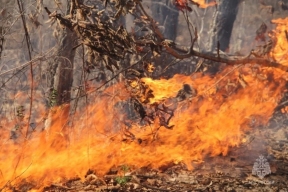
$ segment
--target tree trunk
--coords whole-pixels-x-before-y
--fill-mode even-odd
[[[175,41],[177,33],[177,28],[179,12],[174,5],[173,5],[171,0],[162,0],[160,1],[152,1],[151,9],[152,11],[152,18],[153,18],[158,22],[161,30],[161,27],[165,38]]]
[[[230,39],[233,27],[234,22],[236,18],[238,10],[238,6],[240,2],[240,0],[217,0],[217,7],[216,11],[214,15],[214,20],[212,24],[211,31],[211,38],[210,43],[208,46],[208,51],[213,52],[217,47],[217,42],[219,42],[221,51],[227,51],[229,48]]]
[[[51,102],[56,105],[61,105],[70,101],[71,97],[71,89],[73,81],[73,62],[75,54],[75,50],[71,49],[73,48],[73,42],[74,42],[76,38],[76,34],[68,29],[64,29],[61,33],[60,40],[60,44],[57,52],[58,52],[57,56],[54,61],[52,68],[51,75],[52,76],[51,80],[51,84],[50,88],[56,92],[55,96],[56,96],[54,101]]]
[[[50,95],[49,102],[50,106],[62,106],[60,112],[58,111],[57,117],[53,117],[52,111],[49,112],[48,117],[45,123],[45,129],[49,135],[49,133],[60,132],[64,134],[59,134],[61,138],[50,138],[54,140],[57,144],[57,148],[65,147],[67,143],[68,137],[68,131],[66,127],[68,121],[70,109],[69,103],[71,99],[71,89],[73,81],[73,73],[75,52],[74,48],[74,43],[77,37],[76,33],[67,28],[60,30],[60,41],[58,46],[57,54],[50,69],[51,74],[50,85]],[[69,13],[70,7],[70,3],[68,2],[68,6],[67,13]],[[57,121],[57,126],[53,124]],[[54,123],[53,118],[56,118]],[[64,136],[65,139],[62,138]]]

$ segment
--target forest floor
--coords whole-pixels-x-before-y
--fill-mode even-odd
[[[201,162],[192,162],[194,169],[189,171],[183,163],[164,165],[157,170],[146,167],[137,169],[126,167],[119,167],[111,169],[104,177],[99,177],[90,170],[86,174],[85,179],[75,178],[47,186],[42,191],[48,192],[73,191],[124,191],[138,192],[145,191],[157,192],[168,191],[182,192],[187,191],[219,192],[223,191],[238,192],[259,192],[263,191],[272,192],[288,192],[288,128],[287,113],[282,113],[279,109],[266,126],[254,128],[246,135],[247,142],[241,146],[231,148],[230,152],[225,156],[208,157]],[[271,173],[266,175],[263,179],[256,175],[252,175],[253,165],[262,154],[270,166]],[[34,188],[35,185],[23,182],[12,190],[15,191],[28,191]]]
[[[174,165],[163,171],[159,171],[143,168],[132,172],[122,177],[107,174],[104,178],[99,178],[92,173],[86,176],[86,180],[82,181],[79,179],[74,179],[62,184],[56,184],[46,187],[44,191],[98,191],[141,191],[160,191],[173,191],[178,192],[191,191],[201,191],[205,192],[216,191],[245,192],[249,191],[254,192],[267,191],[278,191],[284,192],[288,191],[288,178],[287,171],[279,170],[273,172],[268,176],[263,179],[251,175],[252,166],[248,166],[238,167],[238,171],[229,173],[217,172],[213,170],[205,170],[189,171],[185,169],[185,166],[179,165]]]

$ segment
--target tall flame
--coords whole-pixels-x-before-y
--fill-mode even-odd
[[[242,142],[243,134],[252,127],[267,123],[279,101],[285,82],[283,78],[284,72],[271,68],[264,68],[247,65],[239,65],[235,67],[227,67],[220,73],[213,77],[204,76],[199,73],[190,76],[176,75],[170,79],[153,80],[146,77],[141,80],[152,89],[155,96],[150,102],[161,102],[169,98],[176,97],[183,84],[187,84],[197,90],[197,95],[185,101],[176,101],[176,107],[170,124],[174,125],[173,129],[159,128],[159,119],[155,119],[154,124],[143,126],[131,122],[131,128],[122,122],[128,119],[124,113],[126,109],[121,103],[125,102],[129,97],[122,84],[117,84],[107,89],[83,110],[75,114],[72,119],[68,120],[67,105],[56,108],[50,113],[52,122],[49,129],[42,131],[35,131],[29,139],[20,138],[16,141],[10,139],[10,130],[14,123],[2,117],[1,121],[0,166],[0,187],[23,180],[34,183],[38,189],[46,185],[73,177],[83,177],[88,169],[94,169],[98,175],[103,175],[113,166],[124,164],[137,167],[148,166],[152,168],[158,168],[170,162],[176,163],[184,162],[188,168],[193,169],[191,161],[202,161],[206,155],[215,156],[221,154],[226,155],[231,147],[238,147]],[[286,64],[287,41],[284,37],[285,29],[276,28],[276,32],[278,39],[273,55],[281,63]],[[43,126],[40,121],[38,126]]]

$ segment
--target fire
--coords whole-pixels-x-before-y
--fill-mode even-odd
[[[278,19],[272,20],[272,24],[273,23],[277,24],[277,26],[273,33],[277,34],[276,42],[277,40],[277,42],[271,54],[271,56],[272,56],[283,65],[288,66],[287,46],[288,38],[288,31],[287,33],[288,25],[288,18],[283,18],[285,19],[280,18]]]
[[[151,129],[150,125],[139,128],[133,125],[129,130],[135,137],[123,143],[125,128],[122,122],[125,117],[122,107],[115,107],[129,96],[123,91],[116,91],[121,89],[121,85],[117,84],[105,91],[101,98],[95,100],[94,104],[87,107],[83,112],[76,114],[72,126],[65,129],[65,107],[54,108],[52,125],[49,130],[35,133],[32,139],[28,140],[25,145],[14,144],[12,140],[2,139],[0,168],[2,174],[0,182],[2,186],[19,175],[27,181],[34,182],[41,186],[77,176],[84,176],[88,168],[96,170],[97,174],[103,175],[113,166],[124,164],[131,165],[138,167],[147,166],[157,168],[170,162],[177,163],[181,161],[185,162],[188,167],[192,169],[191,161],[202,161],[207,154],[213,156],[221,154],[226,155],[230,147],[236,147],[241,144],[243,133],[253,124],[263,124],[267,122],[277,104],[284,82],[281,78],[261,80],[254,76],[250,66],[243,66],[240,71],[248,86],[243,88],[237,78],[240,72],[236,70],[216,85],[217,80],[233,69],[229,67],[220,74],[213,78],[197,74],[190,76],[176,75],[170,80],[159,80],[143,79],[154,91],[155,95],[162,93],[162,98],[156,96],[155,103],[167,98],[176,96],[183,83],[189,84],[198,91],[198,95],[188,102],[186,101],[180,102],[170,123],[176,126],[172,130],[160,128],[157,139],[153,135],[158,128],[157,119]],[[226,87],[228,81],[235,84],[234,88]],[[273,76],[273,70],[262,71],[269,75]],[[3,134],[9,137],[8,129]]]
[[[153,103],[160,102],[168,98],[176,96],[178,91],[182,88],[182,84],[184,84],[186,80],[182,81],[183,79],[173,78],[168,80],[164,79],[160,80],[154,80],[150,78],[142,78],[142,81],[150,87],[153,91],[154,97],[152,98],[150,98],[150,103]],[[175,76],[178,77],[178,76],[179,75]],[[184,78],[185,80],[185,77],[183,77]]]
[[[205,0],[191,0],[191,1],[196,3],[199,4],[200,9],[201,8],[207,8],[207,7],[216,5],[216,1],[212,1],[208,3],[205,2]]]
[[[174,4],[175,4],[176,7],[180,10],[185,10],[185,9],[189,11],[193,11],[192,10],[188,5],[189,0],[188,2],[188,0],[175,0]],[[191,3],[196,5],[201,8],[207,8],[207,7],[216,5],[216,2],[215,1],[207,3],[206,4],[205,0],[190,0]]]
[[[183,101],[173,101],[176,106],[170,124],[174,125],[173,129],[159,128],[159,119],[155,119],[153,125],[141,125],[131,121],[129,126],[123,122],[129,120],[125,112],[126,108],[123,104],[128,100],[129,96],[123,85],[119,83],[107,89],[93,100],[85,109],[75,114],[72,119],[68,119],[67,106],[62,106],[54,109],[51,113],[51,125],[49,129],[36,131],[27,139],[20,137],[15,141],[10,139],[10,130],[15,123],[8,119],[1,119],[0,162],[0,187],[25,181],[33,183],[36,189],[71,178],[84,176],[88,169],[94,169],[98,175],[104,175],[113,166],[125,165],[138,167],[147,166],[158,168],[171,162],[175,163],[184,162],[189,169],[193,169],[192,162],[202,162],[206,156],[226,155],[232,147],[237,147],[246,140],[243,136],[247,130],[266,123],[271,116],[281,96],[285,83],[283,77],[285,73],[276,69],[246,64],[233,67],[227,67],[214,77],[205,76],[199,73],[188,76],[176,75],[170,79],[153,80],[148,78],[140,79],[153,90],[154,98],[149,99],[151,104],[176,97],[183,84],[187,84],[197,91],[197,95]],[[272,54],[281,64],[286,64],[287,40],[284,35],[286,25],[281,19],[281,24],[276,28],[277,42]],[[38,120],[39,127],[43,127],[43,121]]]

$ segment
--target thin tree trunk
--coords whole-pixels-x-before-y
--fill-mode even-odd
[[[57,139],[58,138],[53,138],[57,144],[62,146],[57,146],[57,148],[65,147],[66,144],[68,139],[68,131],[66,127],[68,121],[70,109],[69,103],[71,98],[71,89],[73,81],[73,72],[74,64],[75,50],[73,49],[74,43],[77,37],[76,33],[67,28],[60,30],[60,40],[59,45],[56,56],[53,62],[52,66],[50,66],[51,77],[50,86],[50,96],[49,101],[50,106],[62,106],[60,114],[55,121],[58,121],[56,126],[54,128],[53,115],[52,111],[49,112],[48,117],[45,123],[45,128],[48,134],[50,132],[61,131],[65,139],[61,138]],[[67,2],[68,6],[67,13],[69,13],[70,7],[70,3]],[[64,142],[58,142],[62,140]]]
[[[73,62],[75,54],[75,51],[71,48],[73,48],[73,42],[74,42],[76,38],[76,34],[68,29],[66,29],[61,32],[60,43],[57,56],[54,61],[52,68],[52,73],[51,84],[50,88],[56,90],[57,95],[56,93],[55,104],[57,105],[61,105],[70,101],[71,97],[71,89],[73,81]]]
[[[220,44],[220,50],[223,51],[227,51],[229,48],[230,39],[233,27],[234,22],[236,18],[238,10],[238,6],[240,2],[240,0],[217,0],[217,8],[214,16],[214,20],[211,29],[211,38],[210,43],[208,46],[208,51],[214,52],[217,47],[217,42],[221,43]]]

